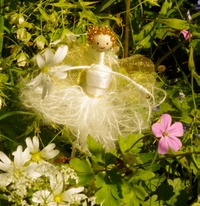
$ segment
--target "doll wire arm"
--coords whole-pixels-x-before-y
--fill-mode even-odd
[[[102,72],[114,74],[121,77],[125,79],[129,82],[135,86],[139,89],[141,90],[151,97],[153,100],[154,102],[154,96],[145,88],[141,85],[135,82],[135,81],[128,77],[124,75],[117,72],[115,72],[111,70],[103,70],[99,69],[97,70],[96,68],[96,71],[100,71]],[[83,69],[92,69],[92,66],[72,66],[74,67],[70,67],[66,69],[64,70],[66,71],[76,70]]]
[[[141,85],[135,82],[135,81],[128,77],[120,73],[112,71],[107,71],[121,77],[125,79],[131,83],[135,86],[140,90],[141,90],[147,94],[154,100],[154,96],[145,88]]]

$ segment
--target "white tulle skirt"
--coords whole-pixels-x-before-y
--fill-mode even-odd
[[[113,88],[106,91],[101,97],[93,97],[86,94],[82,87],[77,85],[69,86],[60,83],[58,87],[54,83],[54,88],[50,95],[41,100],[42,87],[27,87],[22,90],[22,97],[23,103],[26,107],[31,108],[43,115],[45,119],[54,123],[68,127],[77,139],[76,144],[83,149],[87,148],[86,142],[89,134],[107,149],[114,148],[119,135],[125,136],[131,133],[137,132],[139,133],[144,129],[148,128],[152,110],[154,106],[153,100],[144,93],[146,92],[142,92],[137,88],[132,88],[135,86],[130,84],[124,85],[122,82],[121,89]]]

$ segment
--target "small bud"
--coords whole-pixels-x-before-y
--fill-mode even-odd
[[[46,39],[43,35],[40,35],[37,37],[36,38],[34,41],[34,46],[35,44],[38,48],[39,49],[41,50],[44,49],[45,45],[48,43]]]
[[[27,42],[30,40],[31,36],[32,35],[28,32],[27,32],[25,28],[21,28],[17,30],[17,38],[22,41]]]
[[[19,15],[18,13],[15,13],[11,15],[10,18],[9,18],[11,23],[14,24],[18,23],[18,19]]]
[[[21,67],[22,67],[26,66],[28,57],[26,53],[23,52],[18,55],[17,56],[17,65]]]
[[[182,103],[184,98],[185,98],[185,94],[182,92],[180,92],[179,95],[180,102]]]
[[[24,19],[23,15],[21,14],[19,14],[18,19],[19,24],[23,24],[25,20]]]

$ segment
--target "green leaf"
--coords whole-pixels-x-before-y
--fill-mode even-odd
[[[137,182],[135,181],[141,180],[146,181],[152,179],[155,175],[153,172],[141,169],[137,169],[135,173],[134,172],[130,181]]]
[[[160,6],[157,2],[159,1],[157,0],[147,0],[147,2],[151,5],[155,6],[159,6],[160,8]]]
[[[144,188],[141,186],[134,184],[132,190],[134,190],[136,194],[136,195],[140,200],[144,200],[147,195],[148,195]]]
[[[163,24],[164,24],[169,27],[172,28],[179,30],[188,30],[189,28],[189,23],[185,20],[177,19],[173,18],[170,18],[166,19],[157,19],[153,21]]]
[[[171,9],[172,5],[172,1],[170,0],[165,0],[164,3],[163,3],[160,11],[159,14],[164,15],[166,15],[169,10]]]
[[[55,3],[53,3],[49,4],[56,7],[60,7],[64,8],[65,7],[69,9],[70,8],[76,7],[74,4],[70,3],[65,0],[60,0],[59,2]]]
[[[97,159],[102,160],[102,156],[103,157],[105,153],[105,149],[103,148],[102,144],[98,143],[93,137],[89,136],[88,135],[87,142],[88,148],[92,155],[94,155]]]
[[[103,11],[112,5],[115,1],[116,0],[111,0],[107,1],[109,0],[104,0],[100,6],[99,11],[102,12]]]
[[[41,14],[41,15],[45,21],[46,19],[47,23],[49,20],[49,16],[46,12],[46,11],[41,8],[39,4],[38,8]]]
[[[168,112],[172,111],[170,112],[175,111],[175,108],[172,107],[172,104],[170,104],[166,102],[165,102],[161,104],[159,110],[157,111],[157,115],[162,115],[164,113],[170,113]]]
[[[149,38],[150,36],[150,34],[153,30],[155,24],[153,21],[145,25],[142,29],[139,34],[135,35],[134,35],[133,39],[137,42],[142,41],[144,41],[145,38]]]
[[[163,182],[165,181],[165,176],[164,175],[162,176],[156,176],[151,179],[152,180],[146,181],[145,180],[145,184],[148,189],[148,191],[155,192],[157,189],[162,183]]]
[[[120,204],[120,198],[118,193],[118,189],[117,185],[109,184],[104,184],[95,194],[96,198],[96,202],[97,204],[101,204],[102,202],[102,206],[119,206]]]
[[[142,206],[161,206],[161,201],[157,201],[157,197],[158,199],[157,195],[154,195],[151,197],[146,201],[142,203]]]
[[[90,163],[88,159],[84,160],[81,160],[77,158],[75,158],[70,161],[70,165],[77,173],[77,174],[79,177],[80,178],[79,183],[84,185],[86,184],[93,179],[93,170]]]
[[[122,201],[124,206],[140,206],[141,200],[144,200],[145,196],[147,196],[147,194],[143,187],[139,186],[135,184],[130,184],[129,182],[125,181],[124,180],[122,187],[121,186],[122,190],[122,194],[123,196]]]
[[[141,139],[143,135],[141,134],[131,134],[129,135],[125,138],[124,138],[120,136],[119,137],[118,141],[120,149],[123,154],[129,151],[129,152],[138,153],[141,149],[141,148],[143,145],[142,139]]]
[[[175,204],[177,201],[177,199],[182,190],[186,189],[185,188],[185,185],[184,184],[180,178],[177,178],[173,180],[169,179],[167,180],[169,181],[167,181],[169,185],[173,187],[173,192],[174,192],[173,196],[166,202],[170,205],[175,205]]]

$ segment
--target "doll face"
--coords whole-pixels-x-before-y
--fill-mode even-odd
[[[112,47],[113,43],[112,43],[110,35],[104,34],[97,34],[99,35],[95,35],[93,41],[93,48],[100,52],[103,52],[107,51]]]

